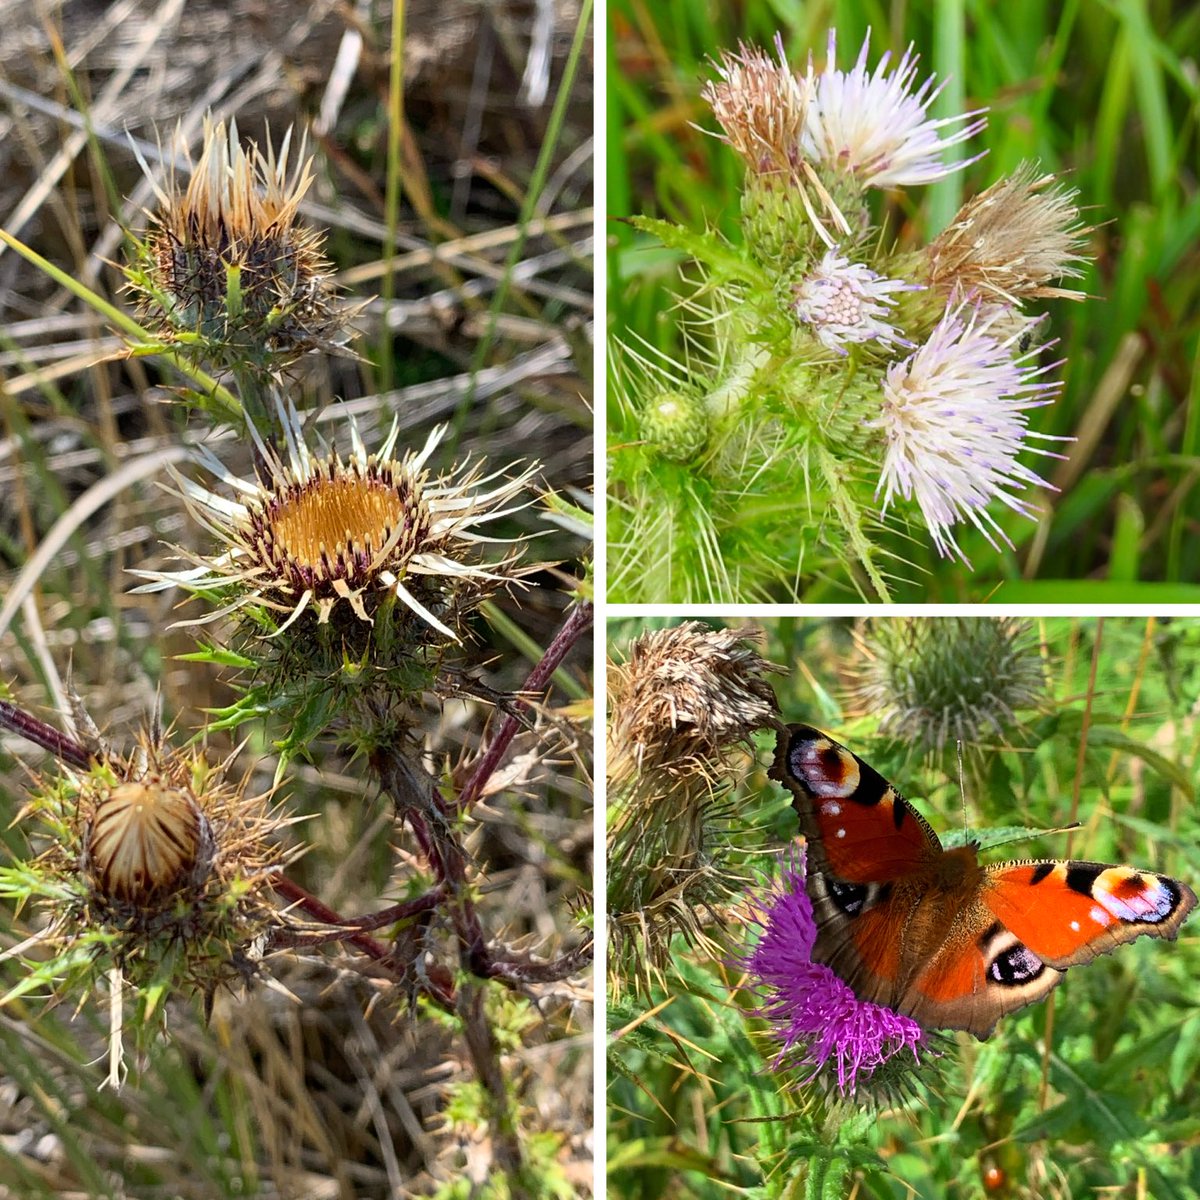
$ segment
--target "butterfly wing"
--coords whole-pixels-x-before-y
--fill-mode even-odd
[[[1197,902],[1191,888],[1170,878],[1129,867],[1080,862],[1024,862],[979,866],[973,846],[944,851],[930,826],[879,773],[839,743],[810,726],[793,725],[780,733],[771,775],[789,789],[809,848],[807,885],[819,931],[812,958],[830,966],[861,997],[910,1016],[928,1029],[963,1029],[982,1039],[990,1035],[999,1017],[1044,998],[1062,979],[1063,971],[1143,935],[1172,939]]]
[[[809,725],[791,725],[779,734],[771,775],[790,791],[807,845],[806,887],[819,931],[812,958],[829,966],[862,998],[894,1008],[908,989],[913,966],[908,939],[910,902],[920,897],[922,878],[944,855],[933,829],[879,773],[837,741]]]
[[[987,868],[983,899],[992,915],[1045,963],[1059,970],[1087,962],[1143,935],[1173,940],[1182,922],[1196,906],[1196,895],[1187,885],[1165,876],[1129,867],[1078,861],[1043,861],[997,864]]]

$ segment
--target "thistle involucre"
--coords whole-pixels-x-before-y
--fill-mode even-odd
[[[299,205],[312,183],[311,161],[300,147],[299,162],[289,173],[288,162],[292,131],[285,133],[278,156],[269,145],[264,155],[256,146],[247,151],[239,143],[236,123],[205,122],[202,153],[186,186],[176,183],[173,171],[162,188],[143,162],[159,200],[136,265],[129,271],[143,317],[161,321],[163,335],[198,334],[209,350],[233,365],[260,351],[277,367],[312,348],[329,348],[346,317],[336,311],[329,265],[321,253],[323,234],[296,223]]]
[[[476,547],[494,540],[476,532],[476,528],[527,506],[529,499],[504,507],[523,493],[538,468],[535,463],[509,479],[496,472],[484,477],[478,464],[464,463],[433,479],[425,468],[445,429],[434,429],[421,451],[396,457],[397,423],[376,452],[368,454],[353,418],[347,423],[353,449],[345,459],[336,451],[313,453],[305,443],[298,414],[287,404],[277,410],[287,445],[287,458],[282,458],[251,429],[264,468],[253,481],[234,477],[207,449],[198,451],[198,459],[241,498],[232,501],[186,478],[176,477],[191,511],[227,548],[212,559],[188,555],[200,566],[181,572],[137,572],[153,582],[138,590],[159,590],[176,584],[190,590],[234,589],[229,604],[191,623],[202,623],[254,603],[284,615],[279,633],[312,607],[323,625],[341,603],[361,621],[373,623],[381,602],[392,596],[430,628],[454,640],[466,584],[474,594],[518,577],[515,551],[481,562]]]

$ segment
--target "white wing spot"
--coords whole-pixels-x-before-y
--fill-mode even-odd
[[[1098,925],[1105,927],[1112,922],[1114,916],[1099,906],[1093,906],[1089,914],[1090,918]]]
[[[839,828],[836,832],[835,836],[840,839],[846,837],[846,830],[843,828]]]
[[[1078,932],[1080,929],[1080,924],[1076,921],[1072,920],[1070,923],[1070,928],[1074,931]]]
[[[834,801],[827,801],[822,806],[821,810],[824,815],[831,816],[839,816],[842,810],[841,805]]]

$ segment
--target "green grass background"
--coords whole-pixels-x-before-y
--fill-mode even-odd
[[[772,1048],[732,987],[739,972],[678,945],[665,988],[635,998],[627,988],[609,1016],[609,1195],[617,1200],[669,1197],[808,1197],[889,1200],[999,1197],[1071,1200],[1102,1195],[1177,1200],[1200,1195],[1200,918],[1194,914],[1174,944],[1144,939],[1070,972],[1049,1000],[1003,1018],[989,1042],[953,1034],[939,1065],[918,1072],[920,1100],[902,1108],[825,1110],[805,1087],[781,1095],[785,1080],[767,1067]],[[1200,621],[1050,619],[1036,624],[1051,685],[1043,711],[1023,713],[1023,732],[966,749],[967,793],[964,813],[953,746],[935,763],[876,733],[878,717],[850,714],[842,697],[854,651],[851,621],[796,618],[766,622],[766,657],[790,668],[775,684],[784,719],[823,726],[893,781],[942,834],[1015,825],[1049,830],[1070,821],[1076,785],[1080,796],[1070,856],[1158,869],[1198,887],[1200,856],[1194,786],[1200,764],[1200,733],[1190,712],[1200,684]],[[739,782],[729,808],[736,813],[731,840],[742,850],[745,870],[773,873],[781,850],[797,833],[784,791],[765,776],[773,738],[762,736],[756,761]],[[984,861],[1066,855],[1068,842],[1060,833],[981,852]],[[620,655],[638,632],[673,622],[625,619],[609,625],[610,648]],[[1003,1172],[1004,1186],[985,1191],[989,1171]]]
[[[1093,299],[1051,304],[1050,330],[1068,359],[1061,400],[1031,417],[1034,429],[1075,440],[1066,462],[1041,461],[1059,492],[1041,492],[1042,520],[1037,524],[992,507],[1017,548],[998,555],[968,526],[960,542],[976,569],[939,559],[919,522],[884,537],[884,547],[913,565],[893,597],[898,601],[1103,602],[1200,602],[1200,496],[1200,387],[1195,374],[1200,345],[1200,191],[1197,187],[1200,7],[1183,3],[1018,0],[898,4],[610,0],[607,209],[611,217],[645,213],[738,239],[738,199],[742,168],[734,153],[711,134],[717,127],[698,93],[716,55],[740,42],[768,48],[778,30],[792,64],[803,65],[810,47],[823,60],[827,29],[839,32],[839,67],[849,68],[869,25],[872,67],[886,47],[899,55],[911,39],[922,56],[920,79],[930,70],[949,82],[933,112],[938,116],[988,106],[989,128],[962,151],[988,150],[983,160],[935,185],[908,191],[909,207],[893,214],[892,229],[906,240],[925,240],[947,224],[961,202],[1027,159],[1037,159],[1078,189],[1096,260],[1079,284]],[[609,224],[609,332],[678,354],[679,257],[616,219]],[[847,580],[818,581],[805,600],[854,599]]]

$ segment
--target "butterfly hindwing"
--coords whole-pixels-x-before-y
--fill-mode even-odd
[[[928,1029],[962,1029],[986,1039],[999,1017],[1041,999],[1061,981],[1064,970],[1143,935],[1172,939],[1197,900],[1189,887],[1165,876],[1129,867],[1082,862],[1014,862],[980,866],[973,845],[944,850],[930,826],[882,776],[847,748],[809,725],[792,725],[780,732],[771,775],[788,787],[808,846],[807,887],[819,931],[812,958],[829,966],[862,998],[906,1014]]]

